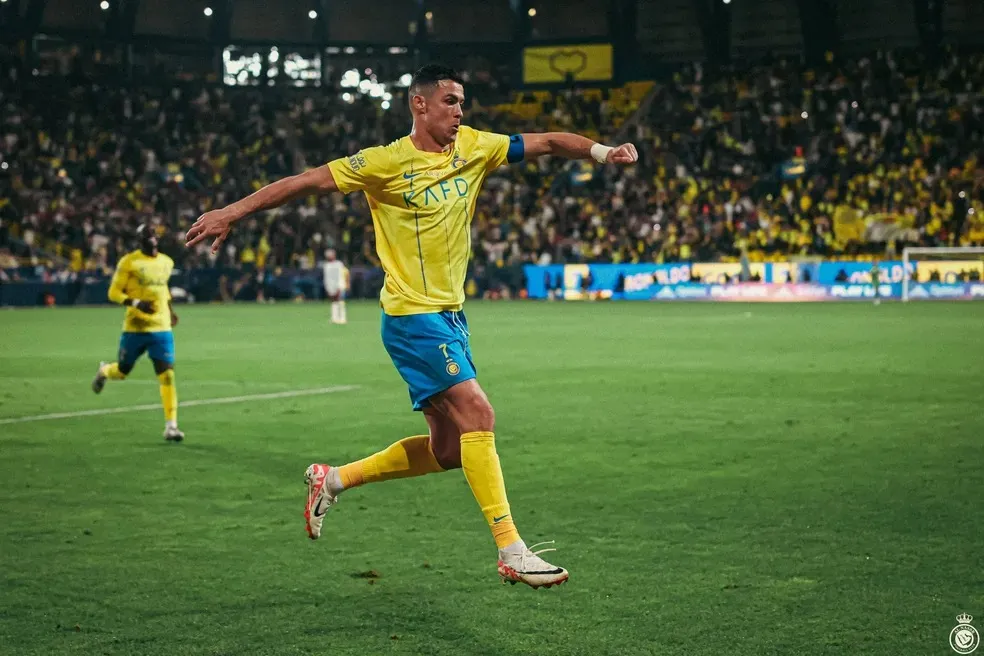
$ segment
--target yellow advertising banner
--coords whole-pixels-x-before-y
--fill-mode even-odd
[[[525,84],[561,84],[566,82],[569,76],[575,81],[610,81],[613,76],[613,50],[611,44],[569,44],[571,45],[526,47],[523,51],[523,79]]]
[[[970,274],[976,272],[978,280],[984,279],[984,260],[947,261],[918,260],[916,264],[916,280],[921,283],[928,282],[956,283],[967,280]]]
[[[736,282],[741,274],[741,263],[693,263],[691,267],[691,273],[699,277],[703,284],[724,284],[728,281]],[[749,263],[749,273],[752,277],[758,274],[761,280],[765,280],[766,268],[764,263]]]

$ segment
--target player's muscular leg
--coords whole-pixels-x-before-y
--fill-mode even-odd
[[[494,437],[495,418],[493,409],[486,395],[475,379],[459,383],[430,399],[430,404],[455,424],[460,434],[460,456],[464,475],[491,529],[498,548],[525,548],[512,520]]]
[[[445,470],[461,468],[460,434],[454,422],[433,407],[428,407],[423,410],[429,428],[431,448],[436,460]]]
[[[173,365],[162,361],[156,360],[152,360],[153,365],[155,373],[159,376],[169,370],[173,370]]]
[[[305,474],[310,489],[305,515],[308,521],[308,534],[313,539],[319,538],[324,514],[321,510],[334,504],[337,497],[341,492],[364,484],[441,472],[461,467],[459,434],[454,424],[433,407],[423,409],[429,428],[429,435],[416,435],[405,438],[366,458],[337,467],[313,463]]]
[[[430,399],[431,405],[454,423],[460,434],[475,432],[494,432],[495,414],[493,408],[484,391],[475,378],[457,384]]]
[[[160,360],[152,359],[154,370],[158,377],[160,393],[167,427],[166,437],[180,441],[185,436],[177,430],[177,418],[178,402],[173,364]]]

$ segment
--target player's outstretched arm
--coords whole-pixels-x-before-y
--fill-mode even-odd
[[[600,163],[629,164],[638,161],[638,152],[633,144],[628,143],[615,147],[610,147],[597,143],[586,137],[572,133],[551,132],[547,133],[527,133],[523,134],[525,157],[535,157],[543,155],[554,155],[570,159],[594,159]]]
[[[230,232],[233,223],[251,214],[281,206],[293,200],[311,195],[328,193],[338,190],[329,166],[322,166],[297,175],[285,178],[264,187],[252,194],[223,208],[210,211],[202,215],[189,230],[186,236],[186,247],[190,247],[209,237],[215,237],[210,250],[215,254]]]

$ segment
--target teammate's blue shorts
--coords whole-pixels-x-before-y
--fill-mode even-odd
[[[383,313],[381,331],[383,344],[400,374],[407,384],[414,411],[429,407],[429,398],[459,383],[475,378],[477,373],[471,354],[467,321],[463,312],[446,312],[399,316],[391,316]]]
[[[159,361],[173,366],[175,359],[175,351],[172,331],[160,331],[158,332],[123,332],[120,339],[118,362],[120,366],[132,368],[141,355],[146,351],[152,360]]]

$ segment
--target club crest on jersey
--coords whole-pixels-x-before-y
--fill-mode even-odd
[[[460,367],[457,363],[453,361],[449,361],[446,366],[446,370],[447,374],[451,376],[457,376],[460,372]]]
[[[451,165],[453,169],[457,169],[467,164],[467,160],[461,157],[456,152]]]

